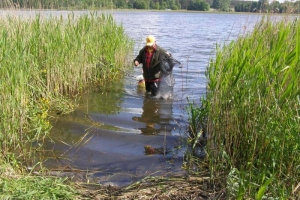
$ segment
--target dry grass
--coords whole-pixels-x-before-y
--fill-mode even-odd
[[[76,187],[80,194],[80,199],[123,199],[133,199],[138,200],[151,199],[170,199],[175,200],[180,199],[184,200],[201,199],[225,199],[225,189],[212,183],[209,177],[191,177],[187,178],[179,177],[169,178],[152,177],[144,179],[142,182],[139,182],[131,187],[123,188],[119,188],[111,186],[105,186],[88,184],[78,183]]]

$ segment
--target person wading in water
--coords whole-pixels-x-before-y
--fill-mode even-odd
[[[166,56],[170,56],[170,54],[165,50],[158,45],[156,43],[155,37],[152,35],[150,35],[146,37],[146,45],[140,50],[138,55],[134,60],[134,65],[137,66],[142,63],[143,65],[143,75],[145,82],[145,88],[147,93],[151,93],[152,97],[157,95],[160,82],[161,74],[161,62],[162,58]]]

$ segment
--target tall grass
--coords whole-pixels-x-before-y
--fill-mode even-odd
[[[125,35],[123,27],[116,24],[110,15],[92,13],[75,17],[72,13],[66,18],[59,16],[44,17],[37,15],[33,18],[10,16],[0,18],[0,75],[1,79],[0,88],[0,108],[1,112],[0,135],[1,155],[6,156],[17,150],[20,156],[26,153],[23,147],[27,143],[44,138],[51,126],[48,120],[52,112],[66,112],[73,109],[74,105],[70,101],[71,97],[84,91],[87,86],[96,84],[102,87],[106,82],[119,78],[128,67],[128,55],[133,47],[132,41]]]
[[[1,81],[0,86],[0,119],[0,175],[0,198],[9,199],[74,199],[77,192],[67,184],[66,180],[52,177],[20,176],[23,166],[19,161],[29,158],[33,150],[28,148],[33,141],[42,141],[52,127],[49,121],[52,114],[68,112],[74,109],[74,104],[72,100],[76,95],[82,93],[88,86],[107,87],[107,82],[120,79],[129,66],[128,54],[133,50],[133,42],[125,35],[123,27],[116,24],[110,15],[89,14],[75,17],[72,13],[66,18],[61,16],[44,18],[39,15],[32,18],[9,16],[0,18],[0,77]]]
[[[214,177],[225,174],[227,178],[227,193],[229,199],[260,199],[270,197],[285,199],[299,197],[300,193],[296,188],[300,178],[300,71],[300,20],[293,21],[285,19],[275,22],[270,18],[264,18],[257,24],[252,32],[223,47],[218,48],[215,59],[211,62],[207,70],[208,86],[205,105],[208,110],[208,121],[207,126],[209,133],[208,145],[207,149],[211,163],[211,169]]]

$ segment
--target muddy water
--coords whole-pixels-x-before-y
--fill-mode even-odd
[[[182,167],[185,148],[184,139],[186,135],[185,131],[188,124],[188,116],[186,110],[188,100],[199,105],[199,98],[205,94],[206,82],[205,71],[210,59],[214,57],[214,51],[217,43],[221,45],[235,39],[238,35],[243,34],[252,28],[253,24],[258,21],[259,15],[228,14],[175,12],[142,12],[110,11],[118,23],[124,27],[125,31],[135,42],[135,49],[131,58],[133,59],[144,44],[144,38],[150,34],[155,35],[158,44],[171,53],[176,59],[182,63],[182,68],[175,67],[173,71],[176,83],[174,87],[173,99],[165,100],[149,98],[143,89],[138,87],[135,77],[141,74],[141,67],[134,68],[124,79],[122,84],[114,86],[114,90],[106,91],[99,90],[87,92],[82,98],[77,109],[68,115],[64,116],[53,122],[52,137],[54,142],[49,142],[45,145],[49,157],[45,163],[49,168],[62,170],[75,169],[87,172],[86,176],[95,179],[100,183],[122,186],[135,182],[147,176],[158,175],[165,176],[186,174]],[[151,155],[145,155],[144,145],[148,145],[166,151]],[[49,15],[65,15],[69,13],[64,11],[41,12],[41,14]],[[74,12],[79,15],[87,12]],[[35,13],[27,11],[28,16]]]

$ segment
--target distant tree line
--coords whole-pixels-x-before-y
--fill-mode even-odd
[[[262,12],[289,13],[300,13],[300,0],[296,0],[294,3],[286,1],[287,2],[281,3],[275,1],[269,4],[267,0],[252,1],[252,0],[247,1],[235,0],[0,0],[0,8],[10,8],[41,9],[148,9],[163,10],[167,9],[174,10],[181,10],[179,9],[187,10],[206,11],[212,9],[219,11],[223,11],[228,12],[232,11],[239,12]]]
[[[234,11],[237,12],[250,12],[269,13],[300,13],[300,1],[298,0],[294,2],[286,1],[283,3],[279,3],[278,1],[274,1],[269,4],[268,1],[269,0],[260,0],[257,2],[236,2],[234,5]]]

